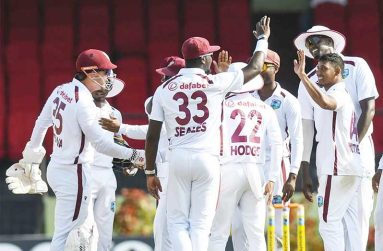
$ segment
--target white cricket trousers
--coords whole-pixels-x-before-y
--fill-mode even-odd
[[[54,228],[54,232],[50,248],[51,251],[60,251],[64,250],[65,245],[68,235],[74,228],[78,227],[84,223],[88,214],[88,207],[91,199],[90,194],[91,177],[88,164],[64,165],[55,163],[51,160],[47,168],[47,179],[49,184],[56,196],[55,213]]]
[[[359,224],[361,230],[362,244],[363,250],[366,250],[367,246],[368,238],[369,234],[370,218],[372,214],[374,203],[374,193],[372,187],[372,177],[363,177],[361,180],[361,184],[359,189],[357,193],[358,193],[358,222],[354,222],[353,220],[348,218],[349,215],[345,215],[344,222],[345,228],[352,230],[355,224]],[[352,250],[352,241],[346,232],[345,234],[346,250]]]
[[[209,235],[216,208],[219,190],[220,170],[219,157],[208,153],[179,149],[172,149],[170,152],[168,188],[167,193],[167,212],[168,230],[173,249],[179,251],[206,251],[208,246]]]
[[[334,251],[345,250],[345,236],[348,235],[351,245],[348,251],[353,250],[358,251],[362,250],[362,243],[361,228],[358,222],[358,191],[360,188],[362,178],[355,176],[341,176],[321,175],[319,178],[318,197],[317,198],[318,202],[319,226],[319,231],[324,243],[324,247],[326,251]],[[351,229],[346,227],[344,221],[346,217],[349,222],[355,222]]]
[[[379,190],[378,189],[377,201],[375,211],[375,251],[383,251],[383,174],[380,179]]]
[[[167,206],[167,186],[169,173],[168,162],[163,162],[161,163],[156,163],[157,167],[157,177],[159,178],[162,188],[162,192],[159,193],[160,198],[158,203],[154,220],[153,228],[155,251],[169,251],[173,250],[171,244],[168,232],[167,223],[166,204]]]
[[[209,251],[224,251],[226,247],[227,242],[230,232],[230,227],[232,223],[232,218],[238,206],[246,236],[248,241],[249,250],[253,250],[266,251],[266,246],[264,234],[265,218],[265,200],[262,191],[263,180],[256,164],[251,163],[247,164],[243,163],[229,163],[221,166],[221,180],[219,200],[211,231],[209,243]]]
[[[93,212],[94,222],[96,223],[97,229],[98,234],[97,251],[107,251],[111,250],[112,243],[113,227],[114,218],[115,212],[115,192],[117,188],[117,182],[112,168],[106,167],[92,166],[91,169],[93,181],[92,185],[91,194],[93,205]],[[94,238],[95,242],[97,238]]]
[[[233,217],[232,224],[232,239],[234,251],[245,251],[249,250],[248,240],[247,239],[246,234],[243,228],[243,224],[241,218],[241,213],[237,209]],[[290,161],[288,157],[283,157],[281,164],[281,170],[279,178],[276,181],[274,185],[273,196],[282,196],[282,190],[285,183],[289,175],[290,171]],[[276,236],[282,240],[282,210],[275,210],[275,217],[276,221],[275,222]],[[264,174],[266,181],[270,170],[270,161],[266,161],[264,165],[263,164],[261,169]],[[275,244],[276,250],[282,250],[282,248]]]

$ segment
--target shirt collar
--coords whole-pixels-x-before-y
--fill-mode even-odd
[[[327,91],[327,92],[331,90],[345,89],[345,84],[342,80],[342,82],[337,83],[330,87]]]
[[[83,91],[92,97],[92,99],[93,99],[92,95],[88,88],[81,82],[78,80],[74,78],[73,78],[72,82],[74,85],[79,87],[79,89]]]
[[[281,93],[281,87],[279,83],[277,81],[276,83],[276,87],[272,94],[268,99],[274,96],[283,97]],[[258,89],[255,93],[254,91],[254,95],[255,95],[259,98],[260,98],[259,94],[259,90]]]

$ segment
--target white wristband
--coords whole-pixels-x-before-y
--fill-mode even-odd
[[[258,51],[261,51],[265,53],[265,57],[267,55],[268,45],[268,41],[264,39],[261,39],[257,41],[257,44],[253,54]]]
[[[151,170],[147,170],[145,169],[144,171],[146,175],[155,175],[156,172],[155,169]]]

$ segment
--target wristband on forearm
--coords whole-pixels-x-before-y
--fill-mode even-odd
[[[268,45],[268,41],[265,39],[259,39],[257,42],[256,49],[255,47],[254,53],[258,51],[262,51],[265,55],[265,56],[267,55]]]
[[[145,169],[144,171],[146,175],[155,175],[156,174],[156,170],[155,169],[151,170],[149,170]]]

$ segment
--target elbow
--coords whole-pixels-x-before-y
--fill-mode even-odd
[[[250,81],[262,72],[262,65],[251,63],[244,68],[243,69],[244,74],[246,82]]]
[[[322,109],[329,110],[335,110],[336,108],[337,107],[333,107],[325,102],[320,102],[319,105]]]
[[[372,120],[375,115],[376,110],[375,109],[375,105],[374,107],[370,107],[369,111],[368,112],[369,115],[371,119]]]

